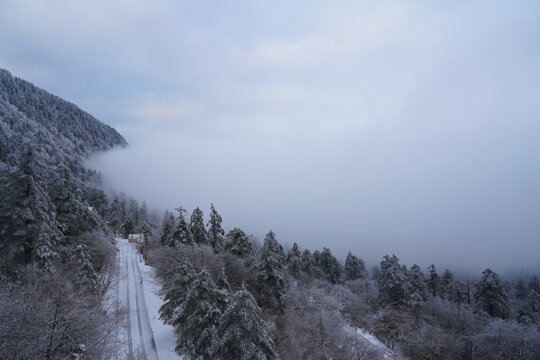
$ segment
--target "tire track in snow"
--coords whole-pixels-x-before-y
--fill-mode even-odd
[[[127,315],[127,323],[128,345],[128,352],[130,359],[133,355],[132,341],[131,328],[131,318],[130,301],[129,290],[128,261],[128,254],[126,254],[125,268],[126,284],[126,303],[128,312]]]
[[[148,329],[148,333],[150,336],[150,340],[152,352],[156,360],[159,360],[159,358],[155,341],[152,327],[150,325],[150,318],[144,295],[144,291],[143,286],[144,288],[142,273],[139,264],[139,259],[140,257],[137,253],[136,267],[140,282],[141,289],[140,296],[142,305],[145,311],[144,312],[143,317],[147,325]]]
[[[146,351],[144,343],[144,337],[141,320],[140,313],[141,311],[139,301],[139,293],[136,279],[135,278],[135,267],[133,259],[133,251],[131,251],[131,257],[130,255],[133,274],[135,289],[136,311],[138,328],[139,332],[140,340],[140,344],[142,351],[143,355],[146,360]]]

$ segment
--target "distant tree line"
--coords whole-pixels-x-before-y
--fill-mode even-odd
[[[385,256],[369,277],[363,260],[349,252],[343,266],[327,247],[317,251],[301,250],[297,242],[286,252],[273,231],[269,231],[261,247],[256,240],[237,227],[227,232],[222,227],[222,218],[211,203],[209,222],[205,224],[202,211],[197,207],[188,219],[184,208],[178,207],[176,216],[166,211],[161,228],[159,241],[152,244],[149,260],[162,280],[165,302],[160,311],[162,319],[176,328],[178,336],[177,353],[193,359],[233,358],[244,359],[267,358],[316,358],[312,354],[321,354],[320,358],[383,359],[384,352],[346,330],[356,326],[372,332],[396,353],[411,359],[435,358],[440,359],[504,358],[534,359],[540,354],[538,276],[529,281],[503,282],[495,272],[487,268],[477,281],[456,279],[449,269],[439,274],[434,264],[424,271],[416,264],[409,269],[394,255]],[[242,336],[224,343],[221,339],[231,339],[230,329]],[[236,318],[232,309],[250,316]]]

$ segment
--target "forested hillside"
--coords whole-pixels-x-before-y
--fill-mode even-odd
[[[57,247],[65,236],[75,236],[92,229],[99,229],[106,204],[106,196],[99,186],[99,174],[84,168],[82,162],[85,156],[97,151],[103,151],[116,146],[122,146],[127,143],[118,132],[94,118],[74,105],[36,87],[27,81],[14,77],[7,70],[0,70],[0,193],[1,257],[3,265],[38,262],[45,267],[58,253]]]
[[[127,144],[118,132],[94,118],[76,106],[0,69],[0,310],[0,359],[62,359],[73,358],[84,353],[90,359],[115,358],[115,346],[110,335],[116,328],[116,311],[111,304],[107,310],[103,301],[116,273],[115,248],[105,220],[108,209],[108,199],[100,184],[101,180],[98,173],[84,168],[83,161],[91,153]]]

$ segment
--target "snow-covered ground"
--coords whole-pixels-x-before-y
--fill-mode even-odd
[[[383,343],[376,338],[375,336],[363,329],[349,326],[345,327],[349,332],[353,332],[363,340],[368,342],[375,349],[377,349],[380,354],[382,354],[383,358],[387,360],[400,360],[404,359],[396,354]]]
[[[160,284],[155,280],[153,268],[144,264],[141,257],[137,252],[135,244],[129,243],[127,239],[117,238],[116,242],[119,249],[120,275],[118,288],[120,301],[127,311],[125,324],[119,328],[119,337],[125,344],[125,360],[131,357],[152,360],[175,360],[183,359],[174,352],[175,344],[175,335],[172,327],[164,324],[160,321],[158,311],[163,301],[158,295]]]

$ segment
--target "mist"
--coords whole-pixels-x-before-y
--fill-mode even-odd
[[[314,250],[328,247],[341,259],[350,250],[371,264],[394,252],[403,263],[479,272],[488,267],[500,272],[539,270],[540,204],[540,88],[539,5],[535,2],[418,3],[412,2],[284,2],[253,6],[249,2],[200,4],[140,1],[107,3],[108,11],[102,13],[100,1],[91,6],[35,1],[32,8],[9,2],[0,13],[0,40],[6,45],[0,60],[9,70],[82,106],[87,111],[119,130],[131,145],[93,157],[87,165],[102,172],[106,185],[163,210],[182,206],[190,211],[199,205],[207,216],[211,201],[223,217],[226,230],[239,227],[261,239],[272,228],[280,242]],[[35,45],[36,37],[56,39],[54,44]]]

